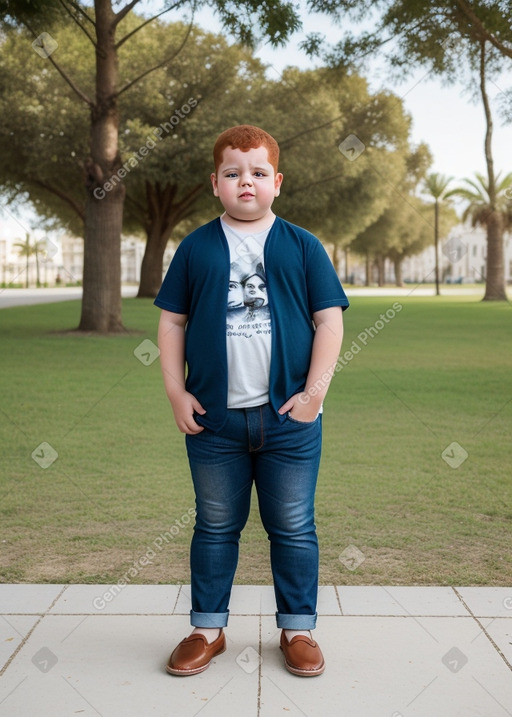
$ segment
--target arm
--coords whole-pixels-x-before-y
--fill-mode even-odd
[[[188,319],[187,315],[162,310],[158,330],[158,343],[160,351],[160,359],[166,393],[171,403],[178,428],[182,433],[195,434],[201,432],[204,428],[196,423],[193,417],[194,411],[202,415],[206,412],[197,399],[185,390],[185,327]]]
[[[310,365],[304,391],[291,397],[279,410],[280,415],[289,411],[292,417],[297,420],[306,422],[314,420],[318,414],[329,387],[340,352],[343,335],[343,320],[341,307],[332,307],[313,313],[313,319],[316,329],[313,344]]]

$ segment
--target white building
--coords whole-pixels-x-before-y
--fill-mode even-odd
[[[20,248],[15,244],[23,239],[0,238],[0,281],[3,286],[25,286],[36,287],[38,279],[41,286],[77,285],[81,283],[83,274],[84,239],[66,235],[56,238],[38,240],[38,255],[32,254],[28,259],[20,253]],[[123,284],[138,284],[145,245],[144,241],[134,237],[125,237],[121,243],[121,280]]]
[[[440,242],[439,251],[439,280],[446,283],[485,283],[486,271],[487,243],[485,229],[479,227],[473,228],[467,225],[458,225],[451,231],[446,240]],[[422,253],[404,260],[402,269],[404,281],[414,283],[425,282],[432,283],[435,279],[435,255],[434,246],[426,248]],[[512,234],[505,234],[504,241],[505,265],[505,279],[508,284],[512,283]]]

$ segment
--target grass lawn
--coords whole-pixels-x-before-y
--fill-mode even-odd
[[[340,366],[325,403],[323,456],[317,495],[317,521],[321,552],[321,584],[512,585],[512,465],[510,443],[512,420],[512,307],[478,301],[475,296],[411,298],[354,298],[345,318],[346,332]],[[0,482],[1,539],[0,580],[7,582],[116,582],[124,577],[130,583],[189,582],[188,551],[192,531],[194,500],[181,433],[177,431],[162,385],[159,364],[145,340],[155,341],[159,311],[147,300],[124,300],[125,335],[113,338],[86,337],[65,333],[78,323],[78,301],[0,310],[1,401],[0,408],[2,467]],[[267,541],[260,522],[255,493],[252,513],[242,539],[237,583],[271,583]]]

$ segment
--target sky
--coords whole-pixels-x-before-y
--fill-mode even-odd
[[[376,58],[366,75],[372,90],[390,89],[403,99],[405,108],[412,116],[411,144],[427,143],[433,155],[433,163],[430,170],[461,180],[466,177],[473,177],[475,172],[486,173],[484,150],[485,122],[482,101],[472,102],[462,84],[444,86],[441,79],[430,74],[424,69],[416,70],[399,84],[390,85],[386,68],[382,61]],[[498,103],[503,90],[512,86],[512,60],[509,72],[495,80],[487,82],[494,122],[493,145],[495,172],[512,173],[512,125],[504,125],[498,112]],[[300,32],[292,36],[286,47],[274,50],[264,44],[255,53],[268,67],[269,77],[277,79],[286,66],[293,65],[305,69],[312,66],[311,62],[297,46],[306,33]],[[3,234],[18,237],[23,236],[24,230],[35,230],[37,219],[26,212],[15,219],[10,215],[14,212],[1,204],[0,212]],[[328,42],[334,43],[341,38],[342,29],[321,15],[308,15],[304,22],[308,32],[318,32],[324,34]],[[196,15],[196,24],[210,31],[222,33],[222,27],[211,10],[205,8]],[[146,13],[152,6],[161,8],[161,2],[149,0],[143,4]],[[166,18],[170,20],[182,19],[181,15],[170,14]]]

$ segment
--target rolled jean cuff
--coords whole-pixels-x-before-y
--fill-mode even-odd
[[[228,623],[229,611],[222,613],[207,613],[195,612],[194,610],[190,610],[190,622],[192,626],[204,628],[222,628],[226,627]]]
[[[282,614],[276,612],[277,627],[281,629],[298,630],[311,630],[316,628],[317,612],[311,615],[303,614],[296,615],[288,614]]]

